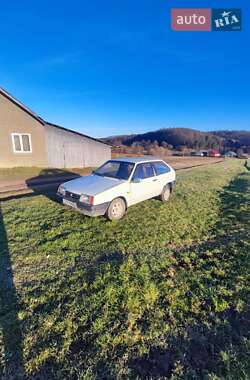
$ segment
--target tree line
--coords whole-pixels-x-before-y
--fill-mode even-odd
[[[250,132],[246,131],[226,131],[204,132],[197,130],[185,128],[166,128],[141,134],[113,136],[103,139],[114,146],[119,152],[119,148],[125,154],[128,149],[128,153],[145,153],[145,151],[150,154],[156,151],[159,154],[161,150],[168,151],[177,150],[182,151],[189,150],[205,150],[216,149],[223,153],[229,150],[235,151],[240,150],[245,153],[250,153]]]

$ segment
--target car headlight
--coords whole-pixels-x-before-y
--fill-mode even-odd
[[[86,204],[93,205],[94,201],[94,197],[89,195],[84,194],[83,193],[80,197],[79,201]]]
[[[57,190],[58,194],[60,194],[61,196],[65,196],[66,192],[66,190],[64,186],[62,185],[61,184],[58,188],[58,192]]]

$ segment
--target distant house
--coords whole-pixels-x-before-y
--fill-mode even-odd
[[[237,154],[233,151],[229,151],[224,154],[225,157],[229,157],[233,158],[237,157]]]
[[[92,167],[98,166],[107,160],[111,158],[111,146],[99,140],[81,133],[47,122],[40,117],[8,93],[4,89],[0,88],[0,167],[35,166],[40,167],[63,168]]]
[[[213,149],[209,151],[208,154],[209,157],[220,157],[221,155],[219,151],[220,150],[214,149]]]

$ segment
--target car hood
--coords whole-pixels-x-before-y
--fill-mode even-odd
[[[84,176],[64,183],[63,185],[67,191],[80,195],[80,194],[93,195],[93,196],[104,191],[117,186],[126,181],[112,178],[104,177],[93,174],[92,175]]]

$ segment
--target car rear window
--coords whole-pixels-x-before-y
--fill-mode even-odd
[[[170,172],[170,168],[163,162],[159,161],[160,162],[154,162],[153,165],[157,176],[158,175],[165,174],[169,172]]]

